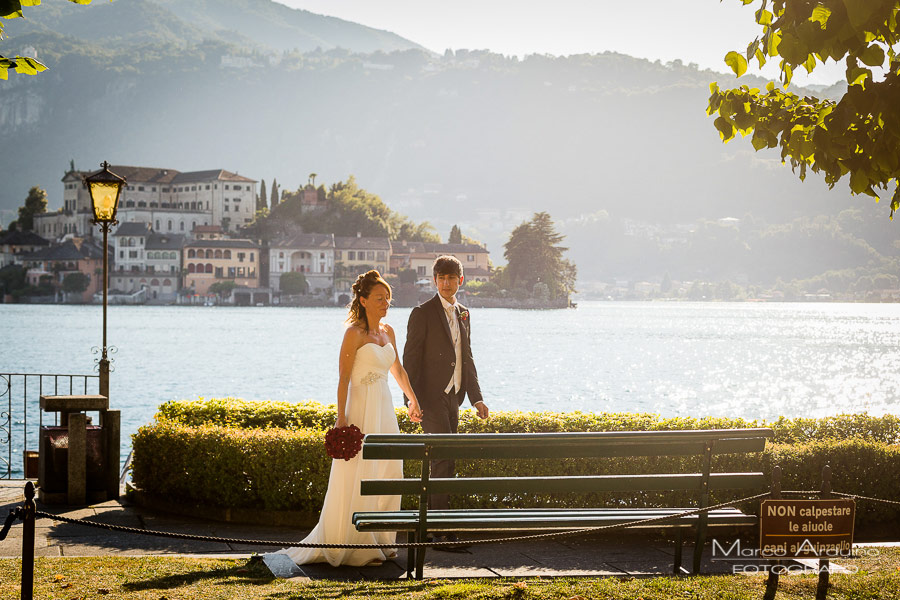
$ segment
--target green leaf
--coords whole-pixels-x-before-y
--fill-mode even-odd
[[[857,85],[863,82],[867,77],[871,77],[871,70],[860,67],[851,67],[846,70],[846,77],[849,86]]]
[[[809,55],[806,61],[802,65],[808,73],[811,73],[814,69],[816,65],[816,57],[813,55]]]
[[[820,4],[816,6],[813,10],[810,20],[811,21],[820,23],[821,27],[824,29],[832,13],[830,9]]]
[[[872,44],[866,48],[863,52],[859,54],[859,59],[865,64],[869,66],[880,66],[884,63],[885,55],[883,50],[878,44]]]
[[[769,25],[772,23],[773,15],[770,11],[760,8],[755,14],[756,22],[761,25]]]
[[[24,17],[21,9],[22,5],[20,0],[0,0],[0,18],[11,19]]]
[[[47,67],[42,63],[33,58],[16,56],[15,59],[16,62],[15,71],[20,74],[35,75],[40,72],[47,70]]]
[[[720,116],[713,123],[718,131],[723,142],[729,142],[734,136],[735,132],[733,124],[728,120]]]
[[[745,58],[735,51],[729,51],[725,57],[725,62],[735,73],[737,77],[743,76],[747,69],[747,62]]]
[[[859,170],[851,172],[850,185],[851,190],[856,194],[864,193],[869,185],[869,180],[865,172]]]

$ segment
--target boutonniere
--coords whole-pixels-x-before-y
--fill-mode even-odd
[[[459,313],[458,318],[463,322],[467,321],[469,314],[468,310],[466,309],[461,309]]]

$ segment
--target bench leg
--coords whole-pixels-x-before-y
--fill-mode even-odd
[[[706,538],[706,523],[701,514],[701,519],[697,527],[698,528],[693,555],[693,560],[692,571],[694,575],[698,575],[700,573],[702,556]]]
[[[681,573],[683,542],[683,533],[682,528],[678,527],[676,530],[675,549],[673,569],[673,574],[681,574]]]
[[[414,566],[415,562],[415,554],[417,549],[412,547],[407,549],[407,578],[410,579],[413,577]],[[407,542],[412,543],[416,541],[415,531],[407,531]]]
[[[425,555],[427,547],[423,546],[416,549],[416,579],[421,580],[423,579],[424,565]],[[425,541],[426,536],[422,536],[422,538],[417,540],[421,542]]]

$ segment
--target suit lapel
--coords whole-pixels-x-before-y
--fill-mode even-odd
[[[435,309],[438,317],[443,325],[444,330],[448,339],[452,345],[453,341],[448,319],[440,298],[437,294],[434,299]]]

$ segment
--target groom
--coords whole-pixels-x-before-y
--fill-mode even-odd
[[[456,301],[456,294],[463,281],[463,266],[456,257],[444,255],[437,258],[433,264],[433,279],[438,292],[434,297],[413,309],[409,317],[403,362],[422,411],[422,425],[425,433],[457,433],[460,406],[467,394],[479,418],[486,419],[490,413],[483,400],[470,345],[470,323],[468,310]],[[434,460],[431,464],[431,478],[450,478],[454,477],[454,460]],[[434,494],[429,497],[430,508],[440,510],[449,508],[449,494]]]

